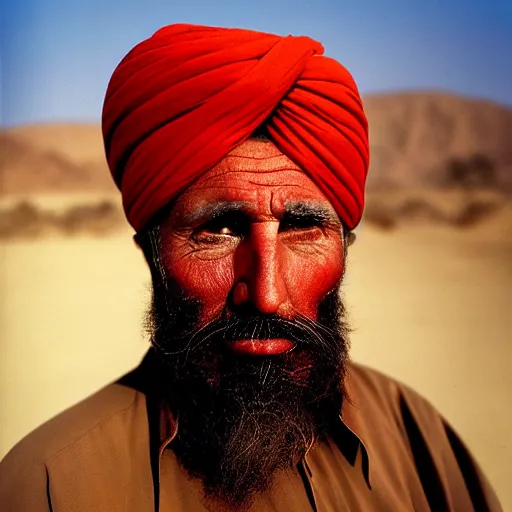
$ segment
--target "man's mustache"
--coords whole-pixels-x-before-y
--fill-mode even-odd
[[[297,349],[311,349],[322,350],[325,356],[336,357],[339,351],[339,333],[321,323],[299,314],[290,319],[282,317],[276,314],[242,314],[224,312],[220,317],[199,328],[173,338],[172,342],[173,346],[169,346],[170,339],[165,340],[167,347],[155,346],[161,353],[168,356],[186,354],[200,350],[215,348],[220,345],[243,340],[249,340],[262,341],[272,339],[287,339],[294,343]]]

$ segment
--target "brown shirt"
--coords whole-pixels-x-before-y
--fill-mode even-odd
[[[314,445],[297,468],[279,473],[271,491],[256,498],[250,511],[302,511],[335,512],[348,511],[436,511],[481,512],[502,510],[495,495],[475,461],[457,435],[429,403],[409,388],[373,370],[352,363],[349,370],[348,385],[352,404],[345,400],[338,427],[327,441]],[[36,429],[12,449],[0,464],[0,512],[190,512],[216,510],[215,504],[203,502],[200,482],[190,478],[180,466],[172,450],[172,442],[178,427],[162,410],[155,396],[150,359],[148,355],[139,367],[116,383],[110,385]]]

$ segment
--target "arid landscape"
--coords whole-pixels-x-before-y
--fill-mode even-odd
[[[427,397],[456,428],[478,460],[500,497],[504,510],[512,511],[510,476],[512,469],[512,239],[512,110],[492,103],[436,93],[371,96],[364,100],[371,130],[372,157],[365,218],[356,231],[357,239],[349,251],[349,266],[344,289],[353,326],[352,359],[372,366],[408,384]],[[136,365],[148,345],[141,323],[150,297],[150,277],[123,216],[119,194],[113,186],[104,159],[100,128],[96,125],[43,125],[14,128],[0,132],[0,330],[0,370],[1,402],[0,457],[34,427]]]

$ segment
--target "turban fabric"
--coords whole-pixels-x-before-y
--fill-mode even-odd
[[[338,62],[324,56],[321,44],[307,37],[281,36],[248,30],[179,24],[165,27],[133,48],[118,65],[109,83],[103,108],[102,128],[107,159],[113,177],[122,194],[126,217],[136,231],[141,230],[155,214],[202,175],[217,164],[233,149],[251,136],[258,127],[264,126],[274,144],[309,176],[330,201],[345,225],[351,229],[361,220],[364,202],[364,189],[369,162],[368,129],[359,93],[351,74]]]

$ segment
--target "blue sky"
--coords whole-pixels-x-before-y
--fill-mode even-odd
[[[322,42],[328,55],[338,59],[352,72],[362,93],[409,89],[441,89],[512,105],[512,0],[350,0],[188,0],[178,2],[171,0],[2,0],[0,10],[0,51],[1,121],[3,126],[61,121],[99,122],[104,93],[112,71],[127,51],[163,25],[179,22],[251,28],[281,34],[308,35]]]

